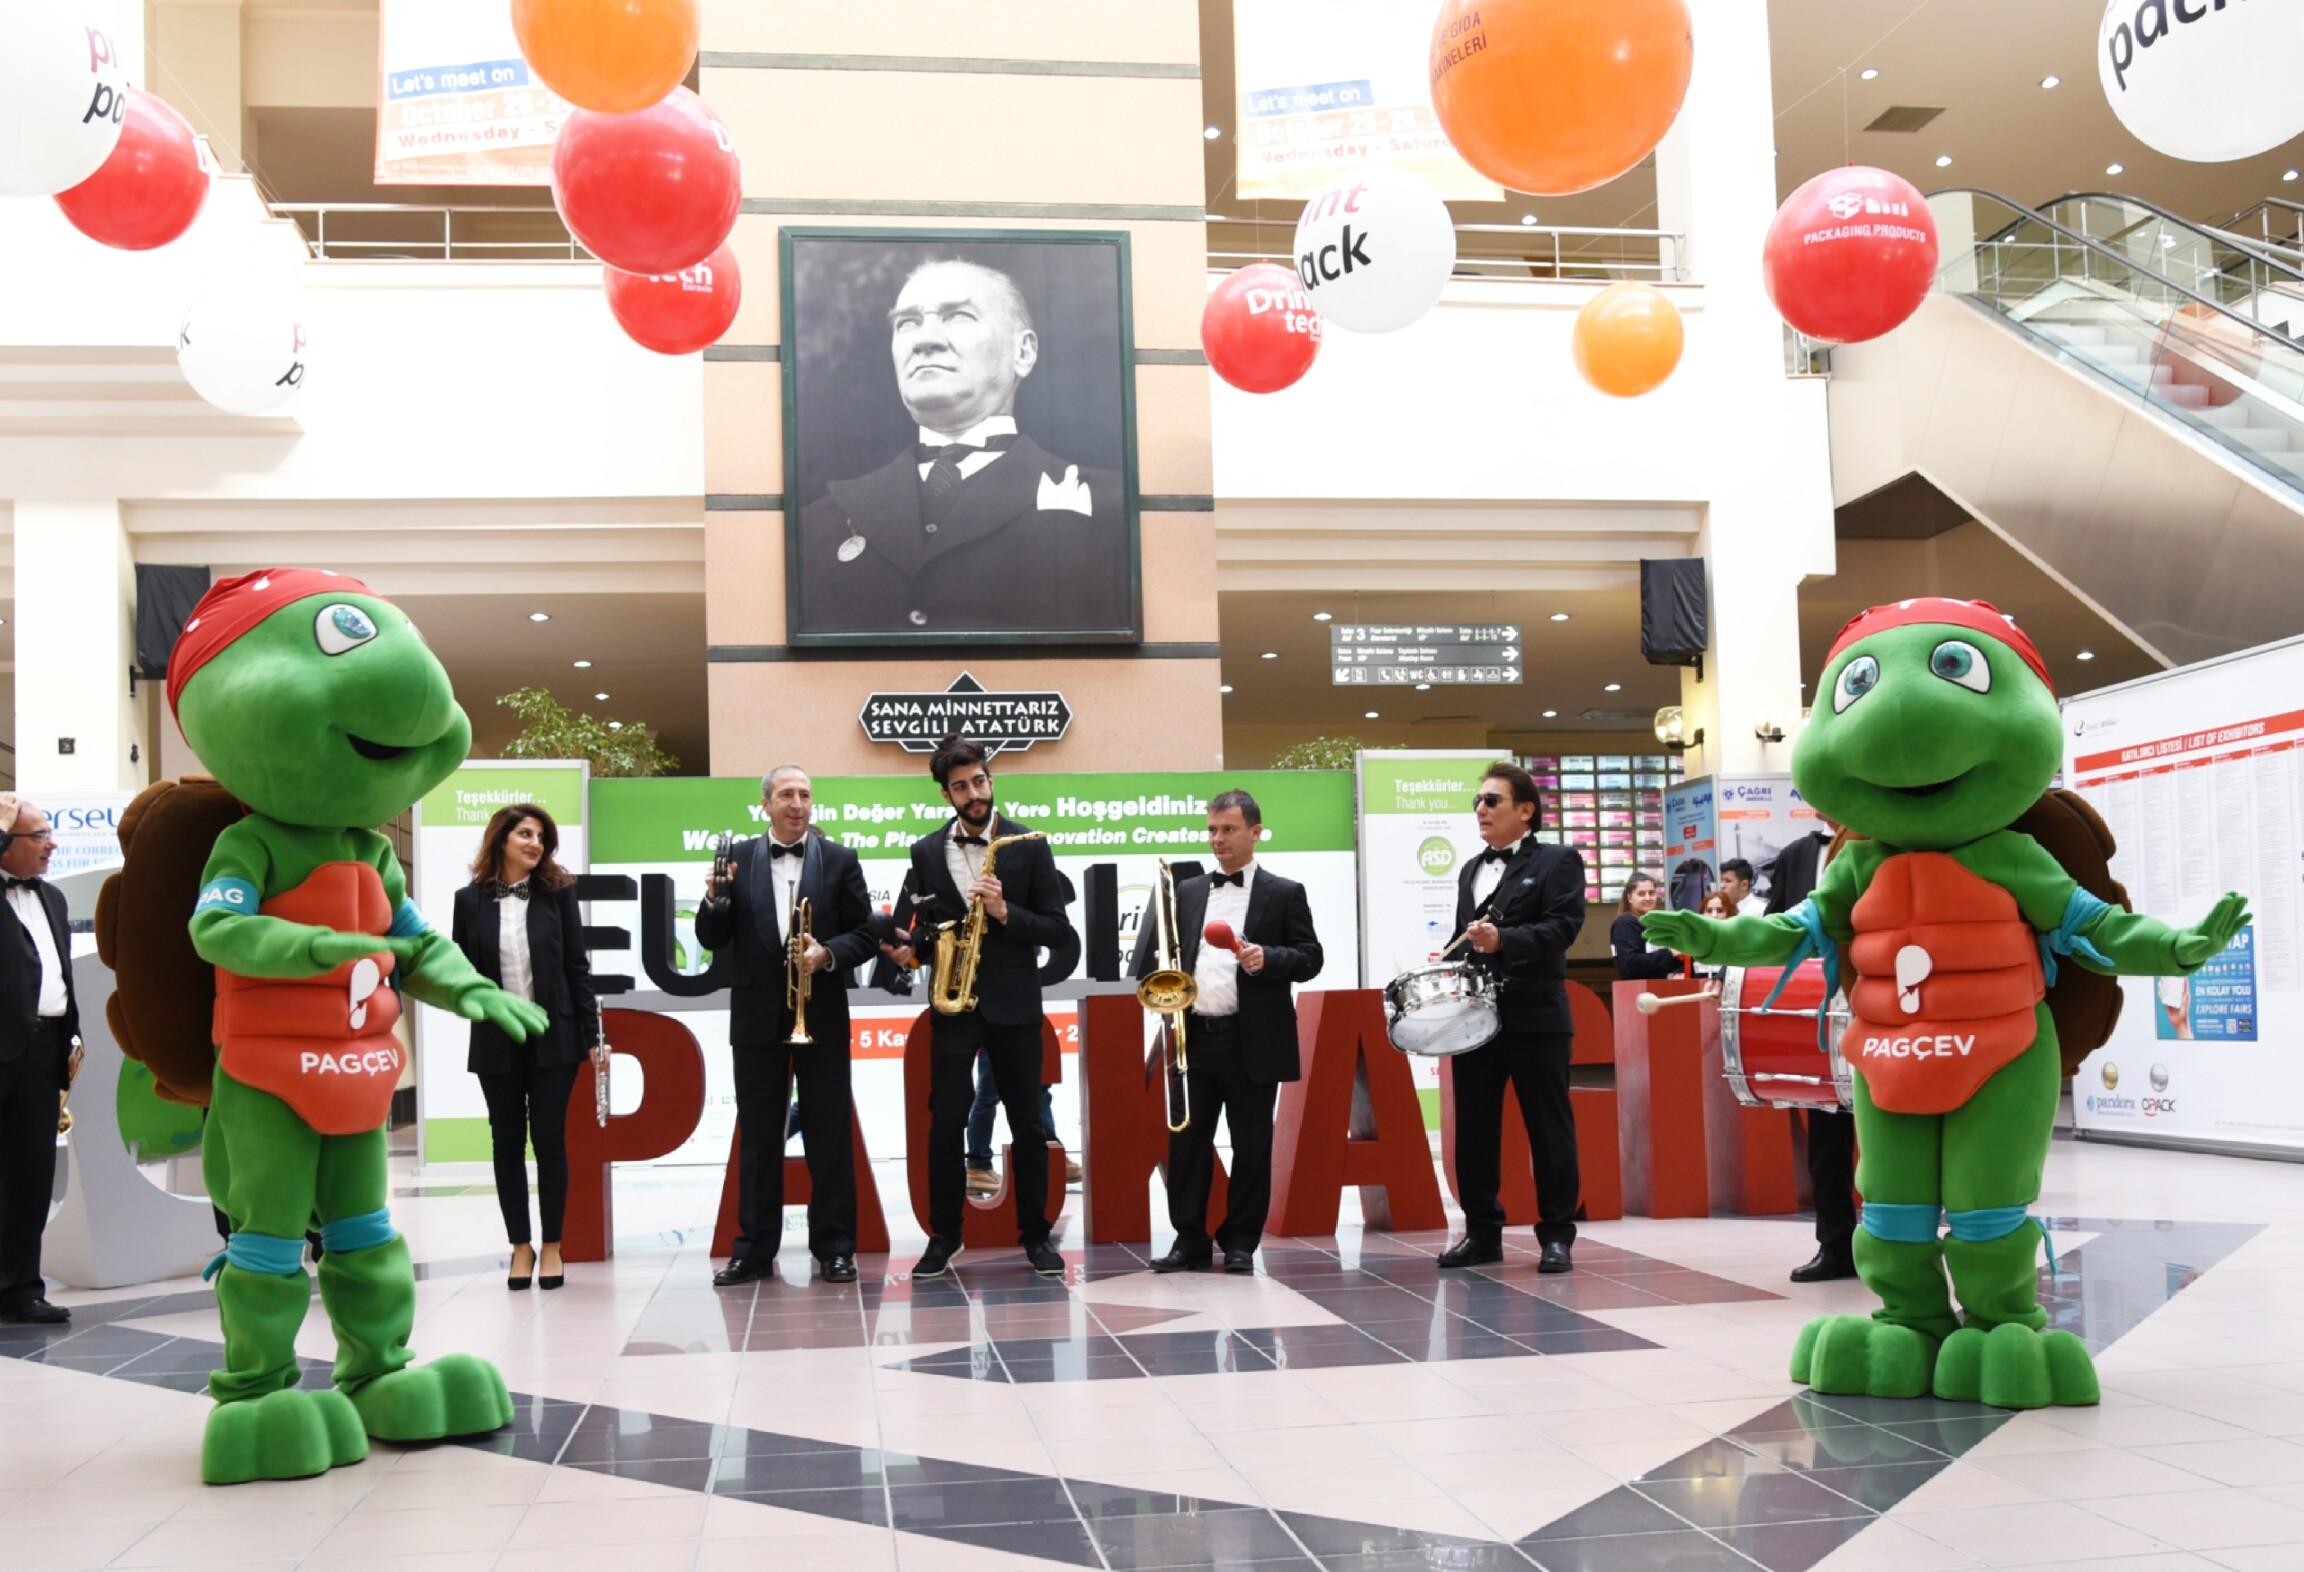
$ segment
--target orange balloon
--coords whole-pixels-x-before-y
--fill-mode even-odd
[[[696,59],[699,36],[698,0],[512,0],[512,19],[523,55],[548,88],[578,107],[608,114],[630,114],[653,106],[681,84]]]
[[[1669,377],[1681,359],[1685,332],[1677,308],[1661,290],[1642,282],[1619,282],[1601,291],[1581,309],[1573,331],[1574,358],[1579,371],[1595,389],[1614,397],[1636,397],[1652,391]]]
[[[1694,49],[1686,0],[1443,0],[1432,34],[1428,71],[1438,120],[1458,152],[1479,172],[1509,189],[1541,195],[1563,195],[1589,190],[1620,177],[1653,151],[1678,115],[1690,82]]]

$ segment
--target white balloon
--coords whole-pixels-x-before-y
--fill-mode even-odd
[[[304,382],[308,356],[301,299],[293,290],[268,291],[243,288],[216,292],[196,300],[187,312],[179,332],[178,359],[187,381],[206,402],[227,413],[244,416],[281,414],[294,402]]]
[[[126,77],[115,46],[110,4],[90,0],[7,0],[0,4],[0,195],[49,196],[81,184],[106,161],[119,140],[125,111]]]
[[[2117,117],[2138,139],[2159,152],[2195,163],[2231,161],[2265,152],[2304,131],[2304,5],[2294,0],[2110,0],[2099,25],[2097,50],[2100,84]]]
[[[1457,255],[1455,231],[1445,204],[1420,178],[1395,168],[1371,164],[1341,177],[1308,201],[1294,235],[1295,263],[1301,282],[1324,321],[1361,334],[1392,332],[1419,319],[1437,302],[1453,270]]]

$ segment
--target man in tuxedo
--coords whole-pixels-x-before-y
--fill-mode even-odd
[[[976,1008],[933,1018],[928,1166],[931,1239],[912,1276],[939,1278],[962,1249],[966,1126],[973,1099],[972,1071],[979,1052],[986,1054],[1013,1140],[1012,1184],[1020,1242],[1035,1273],[1061,1277],[1066,1263],[1047,1240],[1048,1147],[1043,1120],[1043,1026],[1039,950],[1063,950],[1078,940],[1065,913],[1072,896],[1046,841],[1022,841],[1001,849],[993,875],[984,872],[992,839],[1023,833],[1025,828],[997,814],[987,751],[979,744],[948,735],[931,755],[931,773],[956,816],[945,827],[913,844],[908,884],[915,910],[897,912],[897,927],[926,935],[926,923],[964,920],[971,901],[982,901],[987,920],[974,986]],[[915,958],[909,947],[888,952],[899,964],[912,965]]]
[[[44,811],[11,793],[0,793],[0,870],[11,915],[0,918],[0,1323],[60,1324],[69,1321],[69,1311],[46,1300],[40,1262],[42,1238],[54,1189],[60,1095],[68,1085],[78,1029],[67,903],[63,894],[43,881],[56,841]]]
[[[1166,1179],[1175,1244],[1150,1264],[1156,1273],[1206,1269],[1214,1263],[1207,1218],[1213,1176],[1215,1125],[1221,1112],[1233,1146],[1225,1216],[1212,1242],[1223,1249],[1225,1272],[1250,1273],[1270,1204],[1273,1119],[1280,1084],[1301,1078],[1292,986],[1317,977],[1324,961],[1304,887],[1256,863],[1253,852],[1262,833],[1260,807],[1247,791],[1233,788],[1210,799],[1208,837],[1218,871],[1183,880],[1176,887],[1176,965],[1193,976],[1197,994],[1186,1023],[1186,1129],[1170,1134]],[[1132,974],[1141,980],[1155,968],[1156,922],[1149,908],[1139,927]],[[1207,942],[1206,931],[1218,922],[1230,929],[1236,948]]]
[[[1806,1114],[1806,1156],[1816,1215],[1817,1254],[1790,1273],[1791,1280],[1802,1283],[1853,1278],[1852,1239],[1858,1215],[1854,1200],[1855,1122],[1851,1111],[1810,1107]],[[1772,864],[1766,915],[1790,912],[1810,895],[1820,878],[1836,826],[1802,836],[1781,850]]]
[[[785,1113],[796,1073],[799,1116],[810,1179],[809,1244],[827,1282],[854,1282],[857,1199],[853,1160],[849,1009],[844,979],[847,968],[869,961],[876,951],[869,891],[856,854],[812,830],[812,782],[804,769],[788,763],[771,770],[762,783],[769,833],[735,847],[725,881],[711,881],[694,925],[700,945],[715,952],[734,949],[731,1039],[740,1130],[738,1231],[727,1266],[714,1275],[715,1286],[735,1286],[769,1274],[782,1237]],[[793,1013],[787,1002],[788,938],[801,899],[812,908],[804,962],[813,979],[805,1020],[812,1044],[792,1045]]]
[[[1515,1090],[1528,1135],[1538,1199],[1541,1273],[1569,1272],[1580,1191],[1575,1129],[1568,1091],[1573,1024],[1565,987],[1565,959],[1585,916],[1585,867],[1574,848],[1541,844],[1532,833],[1540,802],[1533,778],[1517,764],[1500,762],[1487,771],[1473,802],[1484,850],[1459,873],[1456,921],[1478,966],[1499,979],[1499,1036],[1452,1061],[1456,1110],[1456,1170],[1467,1233],[1438,1258],[1444,1269],[1501,1262],[1504,1213],[1498,1201],[1503,1100],[1507,1083]]]
[[[1064,461],[1018,431],[1014,412],[1019,388],[1039,363],[1039,335],[1022,292],[1006,274],[977,262],[947,260],[927,263],[909,277],[888,316],[897,392],[918,429],[918,440],[866,475],[834,482],[800,517],[799,633],[949,634],[1027,630],[1128,633],[1136,622],[1126,501],[1120,474]]]

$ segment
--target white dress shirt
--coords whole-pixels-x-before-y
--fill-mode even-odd
[[[990,416],[956,436],[947,436],[924,427],[918,428],[918,441],[925,446],[940,447],[958,443],[980,447],[988,437],[1001,435],[1014,436],[1018,431],[1013,416]],[[1000,459],[1002,452],[987,450],[969,455],[960,462],[959,469],[963,479],[971,477]],[[933,460],[917,464],[920,479],[925,480],[933,464]]]
[[[975,834],[963,821],[955,819],[947,836],[945,855],[947,869],[964,903],[970,899],[970,887],[980,874],[990,847],[962,846],[957,839],[961,833]],[[988,822],[985,835],[988,841],[994,826]],[[947,920],[961,914],[945,914]]]
[[[1513,856],[1517,855],[1519,848],[1517,844],[1505,849],[1503,858],[1485,862],[1474,875],[1472,886],[1473,907],[1476,917],[1480,910],[1495,893],[1502,879],[1504,868]],[[1483,855],[1489,849],[1483,846]]]
[[[32,886],[15,886],[7,891],[7,902],[32,938],[40,966],[40,983],[36,1015],[44,1019],[64,1017],[68,1008],[67,986],[48,913],[38,889]]]
[[[1197,991],[1193,1014],[1222,1018],[1239,1013],[1239,963],[1236,953],[1206,942],[1204,936],[1198,951],[1193,973]],[[1241,869],[1241,885],[1210,889],[1203,923],[1227,922],[1243,943],[1248,942],[1243,931],[1257,866],[1252,860]]]
[[[768,849],[774,845],[805,844],[805,831],[801,841],[796,843],[779,842],[771,831],[764,839],[766,843],[761,854],[769,859],[772,887],[777,905],[777,932],[788,944],[791,934],[791,920],[797,904],[799,883],[805,860],[804,856],[776,856]]]
[[[529,946],[527,923],[531,900],[543,897],[539,888],[530,884],[530,899],[524,900],[508,895],[498,895],[500,972],[502,989],[523,1000],[534,1002],[535,996],[533,970]]]
[[[1765,914],[1769,898],[1755,891],[1742,899],[1737,908],[1737,916],[1759,916]]]

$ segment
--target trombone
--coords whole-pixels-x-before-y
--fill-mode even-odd
[[[1169,1132],[1180,1133],[1189,1126],[1187,1017],[1198,991],[1193,975],[1182,969],[1173,872],[1165,859],[1160,859],[1148,910],[1154,924],[1153,970],[1138,983],[1136,993],[1142,1008],[1163,1018],[1167,1060],[1166,1119]]]
[[[808,1032],[805,1015],[812,992],[813,975],[807,967],[807,955],[812,939],[811,930],[812,914],[810,901],[802,896],[794,906],[787,940],[786,1003],[793,1016],[792,1029],[786,1040],[787,1045],[812,1046],[815,1041]]]

